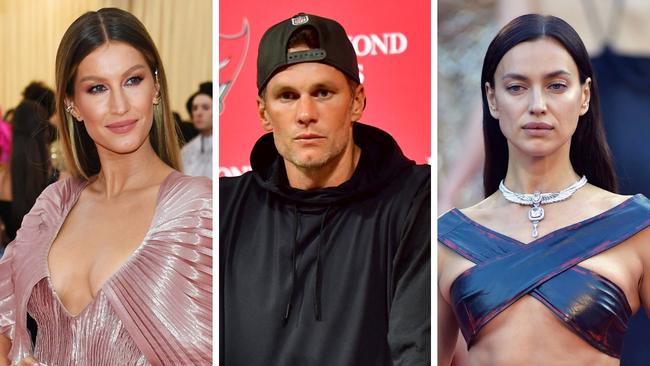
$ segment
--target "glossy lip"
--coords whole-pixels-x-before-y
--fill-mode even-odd
[[[527,136],[534,137],[543,137],[549,135],[552,131],[554,129],[552,125],[542,122],[527,122],[522,128]]]
[[[536,130],[551,130],[553,129],[552,125],[549,124],[544,122],[529,122],[522,126],[523,129]]]
[[[136,126],[137,120],[138,119],[131,119],[129,120],[125,120],[112,123],[106,126],[105,127],[115,133],[122,134],[126,133],[130,131]]]

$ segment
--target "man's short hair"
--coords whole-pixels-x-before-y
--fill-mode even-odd
[[[315,49],[320,48],[320,44],[317,31],[314,27],[310,26],[306,26],[299,29],[292,34],[287,43],[287,50],[301,46],[305,46],[310,49]]]

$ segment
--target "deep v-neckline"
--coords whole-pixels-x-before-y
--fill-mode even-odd
[[[464,221],[483,231],[488,232],[510,243],[523,247],[527,247],[545,241],[558,235],[566,231],[572,230],[580,226],[582,226],[611,215],[628,204],[638,196],[636,195],[629,197],[612,207],[592,216],[574,223],[556,229],[538,238],[526,243],[515,238],[490,228],[482,224],[465,214],[460,210],[452,207],[451,212],[457,215]]]
[[[159,208],[163,193],[163,189],[169,180],[179,172],[172,170],[163,180],[160,184],[157,192],[154,210],[151,221],[143,238],[137,246],[112,274],[111,273],[92,296],[90,301],[85,305],[81,309],[77,314],[72,314],[62,301],[52,281],[49,263],[49,256],[52,246],[71,211],[76,205],[83,191],[89,185],[88,181],[82,183],[75,193],[75,195],[62,213],[55,232],[46,248],[44,257],[46,274],[49,289],[50,289],[55,300],[67,315],[71,318],[77,318],[86,312],[96,300],[100,293],[103,292],[105,287],[121,274],[128,265],[135,259],[145,246],[152,229],[155,225],[156,219],[159,215]]]

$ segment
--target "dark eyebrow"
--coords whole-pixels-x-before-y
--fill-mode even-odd
[[[296,89],[289,85],[277,85],[277,86],[269,88],[269,92],[274,94],[288,92],[294,92],[295,90]]]
[[[313,84],[313,89],[317,90],[326,89],[334,89],[335,87],[334,83],[329,82],[325,81],[326,82],[320,82],[314,85]]]
[[[571,73],[565,70],[559,70],[543,75],[544,79],[555,78],[553,77],[564,76],[571,76]],[[515,73],[508,73],[503,75],[502,80],[508,79],[512,79],[525,81],[529,80],[529,78],[523,75]]]
[[[320,81],[310,86],[310,90],[312,91],[320,90],[324,89],[331,90],[335,89],[335,84],[331,82],[327,81]],[[296,92],[296,88],[294,86],[287,84],[285,85],[281,84],[273,87],[269,89],[270,92],[275,94],[287,92]]]
[[[123,77],[139,69],[144,68],[146,67],[142,64],[138,64],[133,66],[127,70],[122,74]],[[104,78],[96,76],[91,75],[83,77],[79,81],[79,82],[83,82],[89,80],[104,80]]]

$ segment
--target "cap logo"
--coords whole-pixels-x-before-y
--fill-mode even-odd
[[[297,16],[292,18],[291,21],[292,25],[296,26],[304,24],[308,22],[309,21],[309,17],[306,15],[299,15]]]

